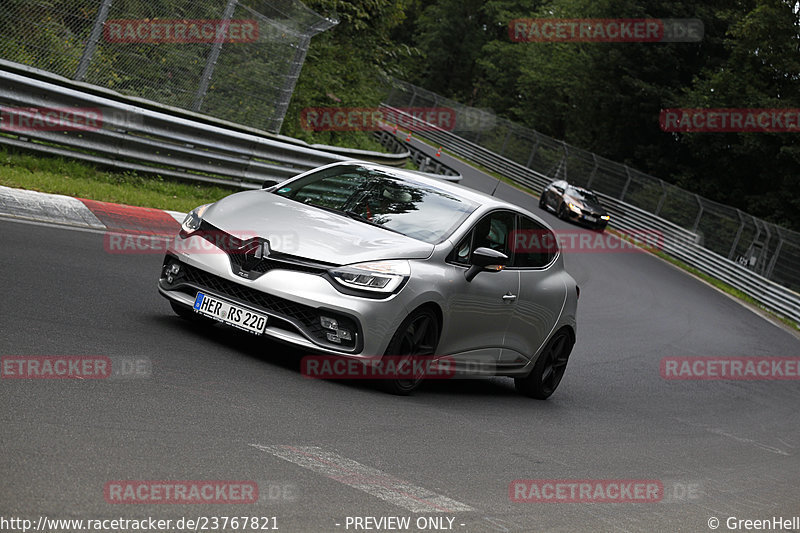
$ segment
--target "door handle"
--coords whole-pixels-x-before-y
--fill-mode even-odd
[[[517,299],[517,296],[513,294],[509,291],[508,293],[502,296],[502,299],[505,301],[513,301]]]

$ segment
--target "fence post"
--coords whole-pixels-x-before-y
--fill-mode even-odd
[[[505,136],[501,150],[499,153],[500,156],[503,156],[507,146],[507,144],[512,132],[511,128],[511,124],[510,123],[506,125],[507,129],[507,132]]]
[[[775,248],[775,250],[769,260],[769,263],[766,264],[764,271],[764,277],[768,279],[772,279],[772,273],[775,269],[775,264],[778,260],[778,256],[779,256],[783,247],[783,235],[781,235],[781,230],[780,226],[775,226],[775,232],[778,236],[778,244]],[[766,223],[763,225],[767,227],[767,231],[769,232],[769,228]],[[767,247],[765,246],[765,252]]]
[[[665,202],[668,195],[666,188],[665,188],[663,180],[659,179],[659,183],[663,192],[659,200],[659,202],[654,213],[655,216],[659,216],[659,214]]]
[[[593,153],[592,152],[593,163],[594,163],[592,171],[587,182],[586,188],[591,190],[592,183],[594,179],[599,165],[597,161],[597,156]]]
[[[693,234],[697,232],[702,215],[703,215],[704,209],[702,202],[698,194],[693,194],[699,206],[699,210],[694,224],[692,230]]]
[[[772,232],[770,231],[768,223],[754,217],[754,220],[760,222],[766,235],[765,239],[762,241],[763,243],[760,247],[759,255],[755,267],[759,270],[757,270],[762,276],[766,277],[765,271],[767,264],[764,254],[768,251],[772,237]],[[758,243],[754,243],[754,245]]]
[[[772,280],[772,275],[774,270],[777,259],[781,251],[784,241],[784,239],[779,230],[776,226],[777,231],[779,240],[778,244],[766,269],[765,277]]]
[[[408,104],[409,109],[410,108],[414,106],[413,105],[417,95],[416,87],[412,87],[412,95],[411,99]]]
[[[750,243],[748,247],[748,251],[758,242],[762,232],[762,230],[759,224],[760,220],[753,215],[749,215],[756,229],[756,233],[752,238]]]
[[[630,183],[632,179],[629,168],[626,164],[624,167],[626,172],[627,178],[627,180],[624,186],[619,199],[621,201],[623,201],[629,187]]]
[[[90,63],[93,56],[102,33],[104,24],[107,19],[112,0],[103,0],[98,12],[94,25],[79,62],[73,79],[77,81],[83,81],[86,75]]]
[[[554,180],[560,180],[559,173],[561,172],[562,164],[564,167],[564,180],[567,180],[567,171],[566,169],[567,159],[565,155],[560,158],[558,162],[555,166],[550,168],[545,174],[549,177]],[[565,148],[563,141],[561,145]]]
[[[538,134],[534,131],[536,138],[533,145],[530,155],[527,162],[526,167],[532,169],[531,165],[538,149],[540,142],[538,136]]]
[[[228,0],[222,18],[225,31],[224,35],[222,39],[217,35],[210,51],[208,57],[192,106],[192,109],[199,112],[207,92],[210,81],[212,76],[224,41],[228,33],[228,27],[226,23],[231,19],[238,0]]]
[[[743,231],[745,223],[741,211],[738,209],[736,209],[740,221],[740,225],[735,237],[729,253],[728,255],[728,259],[733,260],[733,256]]]
[[[296,50],[292,63],[295,70],[286,77],[286,82],[284,86],[280,91],[281,95],[281,100],[277,102],[272,120],[272,131],[276,133],[280,132],[290,101],[309,47],[312,34],[304,33]]]

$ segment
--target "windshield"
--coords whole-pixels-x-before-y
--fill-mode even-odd
[[[582,200],[593,203],[600,204],[599,200],[595,194],[589,191],[570,188],[569,194],[577,199]]]
[[[422,241],[434,244],[442,241],[448,236],[477,208],[477,204],[434,187],[376,170],[358,166],[337,166],[316,172],[277,189],[274,194],[345,215]]]

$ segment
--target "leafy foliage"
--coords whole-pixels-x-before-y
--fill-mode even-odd
[[[796,133],[664,133],[659,126],[659,111],[669,107],[800,108],[800,4],[791,0],[703,0],[691,3],[678,0],[489,0],[484,2],[436,0],[419,13],[413,43],[423,53],[414,77],[408,78],[426,88],[471,105],[490,108],[499,115],[721,202],[727,203],[777,223],[800,229],[800,146]],[[705,38],[696,43],[515,43],[508,36],[508,21],[518,18],[695,18],[704,21]]]
[[[378,105],[387,93],[387,76],[395,76],[464,103],[494,110],[498,115],[705,196],[800,230],[800,145],[797,133],[666,133],[659,128],[659,112],[666,108],[800,108],[800,3],[793,0],[461,0],[305,0],[306,7],[340,22],[337,26],[313,37],[280,133],[314,142],[379,150],[369,133],[305,131],[299,121],[305,107],[369,107]],[[97,11],[98,0],[55,0],[51,2],[5,0],[0,15],[0,57],[73,76]],[[190,104],[207,56],[204,45],[156,46],[143,44],[129,47],[98,46],[86,79],[126,93],[184,106]],[[698,43],[515,43],[508,36],[508,23],[515,18],[695,18],[703,21],[705,36]],[[274,112],[283,86],[280,80],[266,90],[262,81],[275,76],[291,47],[277,40],[265,49],[249,45],[224,48],[202,110],[246,123]],[[115,12],[133,16],[218,17],[225,3],[221,0],[114,0]],[[631,198],[648,207],[659,197],[659,190],[630,190]],[[280,18],[279,2],[263,0]],[[20,21],[30,22],[25,38],[20,38]],[[115,71],[110,66],[124,60],[129,68]],[[248,16],[239,5],[236,17]]]

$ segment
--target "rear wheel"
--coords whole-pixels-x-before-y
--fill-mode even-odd
[[[519,393],[533,398],[542,400],[546,399],[554,393],[563,377],[574,342],[570,333],[567,329],[561,329],[552,337],[543,350],[533,369],[527,377],[521,378],[515,378],[515,388]]]
[[[385,355],[396,358],[397,366],[406,365],[413,368],[412,362],[426,356],[432,357],[435,353],[440,334],[437,316],[431,309],[425,308],[416,311],[407,317],[400,326],[390,342]],[[424,377],[423,375],[414,375],[407,379],[386,379],[382,381],[383,388],[388,392],[398,395],[408,395],[419,387]]]

